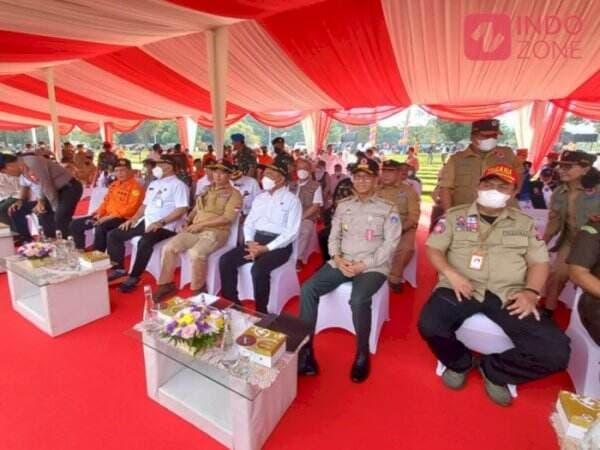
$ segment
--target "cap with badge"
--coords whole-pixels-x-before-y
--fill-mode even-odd
[[[266,169],[270,169],[278,172],[284,176],[284,177],[288,178],[289,174],[288,172],[288,168],[287,164],[283,163],[278,163],[276,164],[275,162],[271,164],[260,164],[259,163],[258,168],[265,170]]]
[[[480,179],[480,181],[490,178],[495,177],[512,184],[518,184],[518,177],[517,173],[513,167],[508,165],[502,164],[497,164],[499,165],[492,166],[486,169]]]
[[[245,137],[244,134],[239,133],[235,133],[231,135],[230,138],[232,142],[243,142],[245,141]]]
[[[559,165],[573,165],[577,164],[581,166],[592,166],[596,159],[596,155],[590,154],[580,150],[573,151],[565,150],[561,153],[559,161]]]
[[[235,166],[229,161],[225,159],[221,159],[217,161],[215,161],[211,160],[210,164],[207,168],[211,169],[212,170],[222,170],[230,174],[231,174],[236,170],[236,166]]]
[[[382,170],[396,170],[402,167],[402,165],[400,162],[393,160],[387,160],[382,163]]]
[[[130,160],[123,158],[118,158],[116,164],[115,163],[115,168],[118,167],[126,167],[127,169],[131,169],[131,164]]]
[[[175,167],[176,165],[175,159],[170,155],[161,155],[159,159],[155,162],[158,164],[165,163]]]
[[[377,176],[379,171],[379,167],[376,161],[362,156],[356,164],[352,167],[351,172],[353,174],[360,172],[366,173],[370,175]]]
[[[503,134],[500,130],[500,124],[499,120],[495,119],[488,119],[484,120],[479,120],[472,123],[472,127],[471,132],[472,134],[477,133],[484,135],[490,135]]]
[[[282,137],[277,137],[272,140],[272,145],[283,144],[285,143],[285,139]]]

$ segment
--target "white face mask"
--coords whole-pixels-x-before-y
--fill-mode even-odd
[[[300,170],[297,170],[297,175],[300,180],[304,180],[308,178],[310,175],[310,173],[306,170],[302,169],[298,169]]]
[[[264,190],[269,191],[273,189],[275,187],[276,183],[275,181],[270,178],[266,176],[265,175],[262,179],[262,185]]]
[[[510,198],[510,195],[502,193],[496,190],[479,190],[478,193],[477,203],[482,206],[489,208],[496,209],[504,208]]]
[[[495,138],[486,138],[488,139],[483,139],[478,141],[478,148],[482,151],[489,151],[496,147],[497,145],[497,139]]]
[[[157,179],[161,179],[163,176],[163,170],[161,167],[157,166],[152,169],[152,175]]]

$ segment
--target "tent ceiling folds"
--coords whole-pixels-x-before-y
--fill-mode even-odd
[[[483,2],[476,0],[139,0],[0,0],[0,129],[47,125],[52,119],[46,80],[51,69],[55,87],[57,117],[64,130],[77,126],[85,130],[97,130],[102,122],[114,124],[115,129],[128,129],[145,119],[170,119],[187,116],[204,126],[225,126],[248,114],[270,126],[290,126],[318,111],[349,124],[363,124],[384,118],[416,103],[431,113],[450,120],[470,120],[513,110],[534,102],[551,102],[558,109],[599,119],[600,113],[600,2],[587,0],[548,0],[537,2],[510,0]],[[224,109],[213,119],[212,106],[226,101]],[[214,71],[215,61],[226,61],[226,70]],[[213,42],[208,38],[217,30],[227,30]],[[208,50],[215,44],[216,57]],[[215,76],[224,82],[214,84]]]

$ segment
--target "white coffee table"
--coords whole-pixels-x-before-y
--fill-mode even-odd
[[[15,251],[13,238],[12,233],[7,235],[0,235],[0,259],[8,256],[14,255]],[[3,265],[0,264],[0,273],[4,273],[6,271]]]
[[[11,256],[4,259],[7,271],[12,305],[14,309],[40,329],[53,337],[62,334],[110,314],[110,306],[106,269],[93,270],[61,271],[44,267],[33,269],[29,267],[27,261],[17,256]]]
[[[145,371],[148,396],[169,410],[208,434],[227,448],[247,450],[260,449],[297,395],[297,352],[286,352],[276,364],[277,373],[276,378],[270,380],[270,385],[260,387],[232,374],[231,370],[218,366],[212,358],[210,362],[182,351],[160,338],[156,331],[136,331],[132,330],[127,333],[142,342],[145,365]]]

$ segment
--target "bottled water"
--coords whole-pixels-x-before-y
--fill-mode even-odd
[[[64,243],[66,261],[69,268],[70,269],[74,270],[79,268],[79,254],[76,249],[73,238],[72,236],[69,236],[65,244]]]

